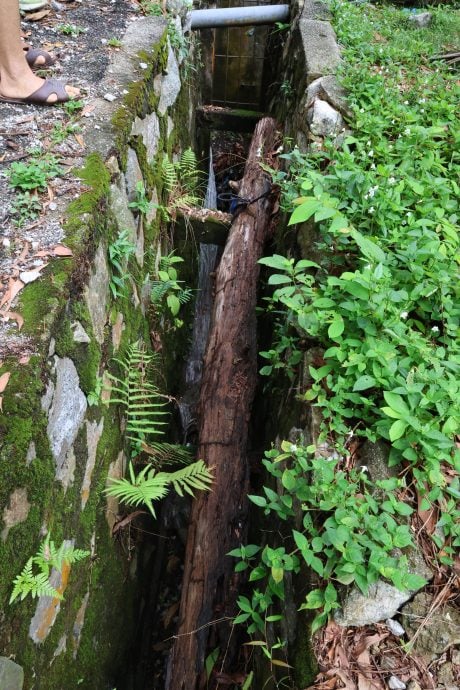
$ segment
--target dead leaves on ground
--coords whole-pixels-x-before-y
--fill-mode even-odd
[[[388,678],[394,675],[406,683],[410,680],[417,680],[424,689],[433,687],[432,680],[427,670],[419,661],[415,664],[412,657],[403,650],[400,640],[392,635],[386,626],[382,624],[357,628],[344,628],[331,621],[315,639],[315,651],[321,670],[314,684],[306,690],[386,690]]]

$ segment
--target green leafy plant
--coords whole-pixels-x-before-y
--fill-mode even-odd
[[[84,105],[84,101],[80,99],[71,99],[63,104],[63,108],[69,115],[73,115],[74,113],[79,111],[83,109]]]
[[[78,37],[81,33],[85,33],[86,29],[77,25],[69,23],[65,23],[56,26],[56,30],[61,33],[65,35],[69,35],[73,37]]]
[[[248,570],[253,595],[240,600],[240,614],[235,620],[248,626],[249,632],[264,636],[268,617],[276,614],[276,600],[283,599],[285,573],[307,566],[315,572],[319,582],[301,607],[315,611],[314,630],[321,626],[338,604],[337,585],[354,584],[364,592],[380,577],[403,589],[416,589],[424,583],[410,571],[405,550],[400,558],[397,550],[412,548],[411,525],[415,506],[438,517],[435,530],[430,533],[442,565],[452,565],[460,547],[460,452],[458,446],[460,411],[458,384],[460,371],[458,258],[460,246],[458,231],[458,156],[459,128],[454,116],[457,87],[446,66],[422,70],[419,65],[458,31],[458,19],[439,7],[428,39],[408,29],[400,11],[388,6],[367,8],[339,0],[332,5],[339,41],[344,47],[340,78],[354,114],[354,132],[340,144],[328,140],[305,155],[295,148],[282,156],[286,167],[272,176],[282,189],[281,207],[289,216],[289,226],[303,225],[312,255],[308,260],[275,255],[260,260],[270,271],[268,282],[273,290],[265,304],[275,319],[274,339],[263,353],[262,375],[287,376],[298,384],[298,400],[320,407],[322,420],[317,448],[287,443],[267,453],[264,463],[280,490],[265,486],[262,495],[249,498],[269,516],[280,519],[282,544],[247,545],[231,553],[240,559],[236,569]],[[351,469],[341,458],[350,458],[350,443],[357,447],[364,439],[384,441],[391,448],[389,464],[400,468],[402,477],[371,484],[365,470]],[[296,528],[288,526],[296,516]]]
[[[161,257],[159,265],[158,276],[156,280],[152,281],[151,299],[153,304],[162,309],[167,308],[173,317],[177,316],[182,305],[190,301],[193,293],[191,289],[182,287],[183,281],[179,281],[177,271],[175,265],[184,261],[182,257],[175,256],[173,252],[168,255]]]
[[[57,144],[61,143],[71,135],[80,131],[80,126],[74,122],[63,123],[59,122],[54,124],[50,136],[51,141],[53,144]]]
[[[28,192],[18,193],[15,198],[11,206],[11,212],[15,217],[14,222],[18,227],[22,227],[26,222],[34,220],[38,217],[42,209],[42,204],[37,196]]]
[[[23,570],[15,579],[13,583],[14,587],[9,602],[10,604],[19,598],[22,602],[29,594],[33,598],[41,596],[50,596],[54,598],[63,599],[62,594],[52,586],[49,579],[52,567],[61,573],[64,566],[73,564],[89,556],[89,551],[74,548],[73,545],[66,545],[64,541],[57,549],[49,533],[41,545],[36,555],[29,558]]]
[[[152,16],[163,16],[163,11],[161,5],[153,0],[141,0],[141,7],[144,13],[144,14]]]
[[[113,37],[107,41],[107,44],[109,47],[118,48],[122,46],[122,43],[120,39]]]
[[[126,287],[126,282],[129,277],[129,274],[126,269],[127,264],[130,257],[135,251],[135,247],[130,240],[128,230],[122,230],[115,241],[109,245],[108,249],[109,261],[112,273],[109,284],[113,297],[116,299],[124,296]]]
[[[181,497],[186,493],[192,496],[195,489],[208,490],[212,481],[212,474],[201,460],[193,462],[189,451],[181,446],[158,441],[164,436],[164,429],[169,412],[165,409],[167,402],[158,389],[149,379],[149,374],[155,362],[155,356],[147,353],[141,343],[135,343],[128,348],[125,356],[114,360],[121,369],[123,376],[119,377],[108,372],[108,377],[112,382],[110,404],[122,404],[126,417],[126,432],[130,445],[131,459],[138,458],[144,453],[148,458],[148,463],[137,475],[131,462],[129,469],[129,478],[113,480],[106,490],[109,495],[115,496],[129,505],[145,504],[155,517],[153,502],[162,498],[167,494],[171,486]],[[182,468],[173,472],[162,471],[162,467],[169,464],[183,464]]]
[[[36,156],[32,157],[29,163],[25,163],[21,161],[13,162],[7,171],[7,175],[11,187],[24,191],[37,190],[42,191],[46,189],[48,180],[60,174],[61,170],[55,157],[49,154],[44,155],[40,153]]]
[[[288,535],[283,529],[283,547],[249,545],[241,547],[228,554],[241,559],[236,567],[237,571],[250,570],[249,581],[265,580],[268,588],[256,596],[249,611],[240,606],[242,612],[234,622],[246,622],[250,619],[249,632],[264,632],[267,612],[276,599],[284,599],[284,572],[299,572],[302,562],[309,566],[325,584],[325,588],[310,593],[301,608],[321,609],[313,622],[314,630],[326,623],[329,612],[338,607],[337,585],[355,583],[366,595],[369,586],[382,577],[389,580],[400,590],[417,589],[425,583],[424,579],[410,572],[407,556],[394,556],[396,550],[414,546],[409,526],[400,520],[410,516],[414,510],[397,496],[404,496],[405,486],[403,480],[396,478],[371,483],[364,470],[343,470],[333,455],[333,448],[329,458],[315,457],[316,448],[283,442],[281,451],[274,449],[266,453],[264,466],[283,488],[281,493],[264,486],[264,496],[249,496],[250,500],[268,515],[273,514],[286,523],[294,519],[297,505],[302,507],[302,528],[290,530]]]
[[[136,185],[136,196],[135,200],[129,203],[129,207],[145,215],[149,213],[153,208],[159,208],[159,205],[153,202],[148,200],[143,182],[139,181]]]

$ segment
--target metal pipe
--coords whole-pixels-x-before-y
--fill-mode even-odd
[[[191,20],[191,29],[194,30],[204,28],[213,28],[237,26],[249,26],[274,23],[278,21],[284,21],[288,19],[289,15],[289,5],[262,5],[258,6],[253,6],[200,10],[193,10],[190,12]]]

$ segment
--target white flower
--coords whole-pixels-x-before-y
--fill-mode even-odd
[[[409,103],[409,101],[407,100],[403,102],[405,103],[403,104],[408,105]]]
[[[366,112],[365,111],[364,108],[360,108],[359,112],[362,113]]]
[[[438,326],[433,326],[431,329],[432,332],[435,333],[439,333],[440,330]]]
[[[291,444],[290,448],[290,452],[294,453],[295,452],[297,451],[297,445],[295,444]]]
[[[390,177],[388,180],[389,185],[393,185],[396,184],[396,179],[394,177]]]
[[[421,98],[420,100],[419,98],[419,103],[422,104],[426,102],[426,99],[425,98]]]
[[[420,112],[423,113],[426,111],[422,108],[421,110],[420,108]]]
[[[373,214],[375,211],[375,209],[372,205],[368,210],[369,215],[370,214]]]
[[[408,315],[409,315],[407,311],[404,311],[400,313],[400,318],[404,320],[405,319],[407,319]]]
[[[367,466],[365,465],[361,465],[360,467],[361,469],[361,473],[367,473],[369,471]]]
[[[409,127],[406,127],[404,131],[404,134],[407,136],[411,134],[411,131]]]
[[[372,163],[370,167],[370,169],[374,170],[376,168],[375,163]]]
[[[407,218],[411,218],[412,216],[412,214],[409,210],[406,214]]]
[[[368,153],[368,157],[372,157],[374,156],[374,152],[371,148]]]

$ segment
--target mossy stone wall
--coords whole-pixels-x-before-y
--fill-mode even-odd
[[[73,257],[51,261],[40,279],[24,288],[18,309],[24,318],[23,331],[32,338],[35,353],[27,362],[5,361],[0,364],[0,373],[11,372],[0,416],[0,654],[14,659],[24,670],[24,690],[109,690],[120,670],[137,619],[136,561],[128,561],[122,543],[114,541],[110,530],[116,519],[117,502],[104,496],[108,476],[119,477],[125,467],[122,412],[115,406],[89,405],[87,399],[119,350],[140,338],[150,343],[150,328],[147,278],[162,242],[161,219],[154,212],[144,219],[128,206],[136,194],[136,183],[142,181],[150,199],[161,201],[163,192],[160,165],[164,155],[178,155],[193,139],[196,91],[170,46],[166,21],[160,17],[139,19],[128,28],[123,45],[110,66],[110,81],[116,80],[124,97],[115,103],[97,100],[94,122],[105,121],[98,130],[86,122],[83,136],[88,145],[86,163],[77,173],[84,181],[86,191],[67,208],[65,244],[73,251]],[[65,597],[61,602],[50,597],[8,604],[13,580],[36,551],[48,530],[57,545],[66,539],[91,552],[91,557],[54,576]],[[115,299],[109,287],[111,272],[107,248],[125,228],[137,250],[126,265],[129,287],[125,296]]]

